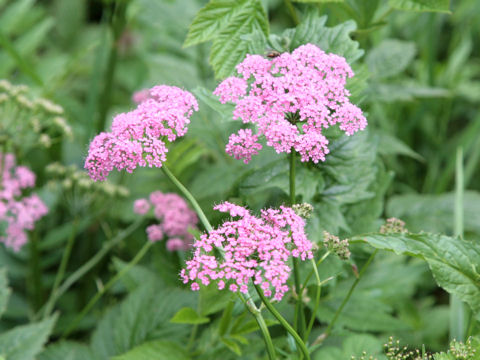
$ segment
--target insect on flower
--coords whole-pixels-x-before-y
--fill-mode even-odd
[[[281,53],[275,50],[271,50],[267,52],[266,55],[267,58],[275,58],[281,55]]]

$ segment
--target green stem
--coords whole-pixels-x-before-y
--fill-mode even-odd
[[[289,11],[293,21],[295,25],[297,25],[301,22],[300,21],[297,14],[295,9],[291,1],[292,0],[285,0],[285,3]]]
[[[242,293],[238,293],[240,298],[246,307],[249,311],[255,318],[262,334],[266,347],[268,355],[270,360],[277,360],[276,353],[272,340],[267,326],[261,314],[261,311],[257,307],[249,294],[247,293],[248,297],[247,300]]]
[[[43,318],[48,317],[53,309],[54,301],[50,301],[54,296],[64,276],[73,246],[76,234],[78,223],[78,218],[75,218],[73,222],[73,226],[64,251],[59,268],[57,272],[50,296],[44,311]]]
[[[464,229],[464,208],[463,204],[464,188],[463,148],[458,146],[456,154],[456,183],[455,196],[454,219],[454,235],[458,237],[463,237]],[[450,328],[449,330],[450,340],[456,339],[460,341],[464,341],[465,337],[467,317],[466,309],[462,301],[457,297],[453,295],[450,295]]]
[[[117,43],[121,36],[125,26],[126,20],[126,9],[128,1],[118,1],[114,4],[115,8],[112,19],[111,25],[113,36],[112,43],[110,48],[104,81],[104,86],[101,98],[97,126],[97,132],[100,132],[104,130],[106,119],[106,115],[110,107],[114,75],[116,69],[118,54]]]
[[[303,292],[307,285],[311,277],[314,273],[318,273],[317,270],[318,266],[331,254],[330,251],[327,251],[319,260],[316,264],[316,267],[315,269],[314,267],[307,276],[302,286],[301,292],[303,293]]]
[[[186,188],[171,172],[166,166],[167,165],[163,164],[162,169],[165,174],[177,187],[189,201],[198,215],[200,220],[207,231],[207,232],[211,232],[213,229],[210,223],[196,200],[190,192]]]
[[[96,293],[94,297],[93,297],[65,331],[62,336],[63,339],[68,336],[76,327],[84,317],[93,307],[97,302],[113,285],[130,271],[143,257],[154,243],[148,240],[132,260],[119,272],[111,279],[108,282],[100,291]]]
[[[364,266],[362,268],[358,276],[352,285],[347,295],[340,306],[337,310],[332,320],[328,326],[324,334],[324,338],[326,338],[330,333],[334,325],[338,319],[345,306],[349,300],[355,289],[362,277],[364,273],[369,266],[373,260],[378,251],[378,249],[376,249],[371,255]]]
[[[31,282],[31,298],[33,307],[36,311],[40,307],[42,300],[42,295],[43,291],[42,286],[40,265],[39,258],[38,240],[36,230],[30,235],[30,258],[29,258]]]
[[[303,293],[301,287],[300,277],[299,270],[299,263],[298,258],[293,258],[293,267],[295,287],[295,291],[297,295],[297,300],[295,308],[295,318],[294,325],[295,329],[299,329],[300,336],[303,338],[305,333],[306,326],[306,322],[303,307]],[[289,166],[289,178],[290,200],[290,204],[294,206],[296,199],[295,187],[296,173],[296,154],[294,149],[292,147],[289,157],[290,161]]]
[[[313,327],[320,302],[321,294],[321,289],[322,285],[319,274],[317,269],[317,265],[312,257],[311,261],[317,282],[316,285],[317,285],[315,303],[314,309],[311,315],[311,317],[304,337],[304,341],[307,341]]]
[[[262,291],[258,286],[254,284],[254,286],[260,298],[267,308],[271,313],[281,324],[285,329],[295,340],[302,354],[304,355],[306,360],[310,360],[310,356],[307,348],[301,337],[297,333],[292,327],[282,316],[269,301],[264,295]]]
[[[67,278],[57,290],[46,305],[36,314],[34,318],[38,318],[40,312],[49,307],[53,307],[56,301],[74,284],[95,266],[98,264],[109,251],[136,230],[143,221],[143,217],[139,219],[124,230],[120,232],[112,239],[105,243],[101,249],[88,261]]]

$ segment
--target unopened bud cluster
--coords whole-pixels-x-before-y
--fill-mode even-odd
[[[405,222],[399,219],[393,217],[386,220],[386,224],[382,225],[380,229],[380,233],[384,234],[395,233],[404,233],[409,231],[405,228]]]
[[[292,208],[297,215],[305,219],[309,218],[311,215],[313,211],[313,207],[311,204],[307,203],[304,203],[300,204],[294,204],[292,207]]]
[[[349,243],[347,239],[341,240],[336,236],[324,231],[323,235],[323,239],[324,245],[330,253],[335,253],[340,259],[345,260],[349,259],[351,254],[349,248]]]
[[[85,172],[81,170],[75,165],[65,166],[57,162],[48,165],[46,169],[48,174],[56,180],[62,187],[65,190],[77,189],[82,191],[86,191],[90,193],[94,193],[108,197],[127,197],[129,194],[129,190],[125,187],[106,182],[101,183],[93,181]]]
[[[0,80],[0,142],[12,141],[24,149],[36,146],[49,147],[63,136],[72,138],[72,129],[67,123],[63,116],[64,112],[63,108],[47,99],[36,97],[32,94],[28,87],[23,85],[14,85],[5,80]]]

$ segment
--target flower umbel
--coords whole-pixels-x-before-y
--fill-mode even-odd
[[[284,294],[288,290],[287,281],[291,270],[287,262],[291,256],[303,259],[314,257],[311,251],[312,243],[307,239],[304,228],[306,222],[290,208],[282,206],[278,209],[270,209],[262,210],[260,218],[253,216],[246,208],[226,202],[214,207],[214,209],[231,215],[240,219],[223,222],[221,226],[207,234],[203,234],[193,245],[195,249],[193,258],[186,262],[187,267],[180,272],[184,283],[191,283],[192,290],[199,290],[200,284],[207,285],[213,281],[220,290],[226,288],[233,292],[247,293],[249,280],[261,287],[266,296],[281,300]],[[220,259],[216,254],[216,249],[224,254]]]
[[[173,193],[163,193],[159,191],[155,191],[150,194],[149,199],[139,199],[134,202],[134,213],[141,215],[146,215],[152,207],[155,218],[161,223],[148,226],[146,230],[148,239],[153,242],[162,240],[168,238],[166,245],[168,251],[189,250],[193,241],[193,235],[187,230],[195,229],[198,222],[198,219],[194,211],[190,209],[185,200],[177,194]]]
[[[247,133],[241,129],[237,135],[232,135],[226,149],[227,153],[248,163],[253,155],[257,154],[261,147],[257,140],[260,135],[264,136],[268,146],[272,146],[278,153],[296,151],[300,153],[302,161],[324,161],[329,151],[327,138],[322,134],[322,130],[338,123],[341,130],[350,135],[366,127],[367,122],[360,109],[349,102],[349,92],[345,88],[346,80],[354,75],[352,70],[343,57],[333,54],[327,54],[316,46],[311,44],[306,44],[289,53],[283,53],[271,60],[258,55],[248,55],[237,67],[238,76],[225,79],[214,92],[222,103],[230,102],[235,103],[234,118],[239,118],[245,123],[257,124],[257,134]]]
[[[156,86],[149,90],[149,97],[140,103],[135,110],[117,115],[114,119],[111,128],[111,132],[102,132],[94,138],[90,145],[89,152],[85,162],[85,167],[88,171],[91,178],[95,180],[104,180],[114,168],[120,170],[124,169],[130,173],[138,166],[161,167],[166,160],[166,154],[168,150],[166,146],[166,141],[171,142],[186,134],[190,116],[193,112],[198,110],[198,103],[192,94],[176,87],[162,85]]]
[[[35,175],[29,168],[22,166],[16,166],[14,154],[4,154],[0,153],[0,168],[1,178],[0,201],[0,221],[6,223],[5,236],[0,236],[0,241],[17,252],[27,241],[27,237],[26,230],[33,230],[35,222],[48,213],[48,209],[41,199],[35,194],[28,196],[22,196],[22,190],[34,187],[35,183]]]

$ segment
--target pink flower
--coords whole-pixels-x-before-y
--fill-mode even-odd
[[[1,174],[0,197],[0,221],[6,222],[6,230],[4,236],[0,236],[0,241],[17,252],[28,240],[26,230],[34,230],[35,222],[48,213],[48,209],[41,199],[35,194],[28,196],[22,196],[22,189],[35,187],[35,175],[29,168],[22,166],[16,166],[15,161],[15,156],[12,154],[0,154],[1,162],[3,166],[0,170]]]
[[[150,209],[150,204],[147,199],[139,199],[134,202],[134,213],[141,215],[145,215]]]
[[[146,230],[148,239],[153,242],[155,242],[163,239],[164,235],[162,229],[163,228],[159,225],[150,225]]]
[[[313,245],[307,238],[304,230],[305,222],[291,208],[282,206],[278,209],[272,209],[262,210],[260,218],[254,216],[245,208],[226,202],[216,206],[215,210],[228,213],[233,217],[240,218],[224,222],[220,227],[202,236],[193,244],[194,250],[193,258],[186,262],[186,268],[181,271],[180,275],[184,283],[191,283],[192,290],[198,290],[200,284],[207,285],[211,282],[215,282],[220,290],[226,287],[233,292],[246,292],[250,281],[261,286],[266,296],[273,296],[277,300],[281,300],[284,294],[288,289],[287,282],[290,272],[288,261],[292,256],[303,260],[314,257],[311,251]],[[218,258],[216,249],[220,250],[223,254],[222,258]]]
[[[258,55],[247,55],[243,62],[237,65],[238,76],[225,79],[214,92],[222,103],[231,102],[236,105],[233,114],[234,118],[239,118],[245,123],[254,123],[257,128],[257,134],[253,135],[250,130],[241,130],[236,134],[232,135],[226,149],[227,153],[248,163],[252,155],[256,155],[261,148],[257,137],[264,136],[268,145],[274,148],[279,153],[289,153],[293,150],[301,153],[301,161],[324,161],[328,150],[328,141],[321,131],[336,124],[349,136],[366,127],[367,122],[360,109],[349,102],[349,92],[345,89],[346,79],[355,75],[343,57],[332,54],[327,54],[314,45],[308,44],[299,47],[291,53],[284,53],[270,60]]]
[[[113,169],[124,170],[131,173],[137,166],[144,167],[161,167],[166,160],[167,150],[166,141],[171,142],[186,134],[190,116],[199,109],[197,102],[192,94],[179,88],[161,85],[149,89],[149,98],[141,101],[135,110],[117,115],[112,122],[111,132],[103,132],[96,136],[91,142],[85,164],[91,178],[95,180],[104,180]]]
[[[198,222],[198,219],[195,212],[191,210],[183,198],[177,194],[173,193],[163,193],[159,191],[155,191],[150,194],[149,199],[139,199],[134,202],[134,212],[141,215],[146,214],[153,205],[154,211],[154,216],[160,222],[147,228],[147,236],[150,241],[157,241],[161,240],[165,237],[169,238],[166,244],[167,250],[171,251],[188,250],[193,242],[193,237],[189,232],[190,228],[195,229]]]

